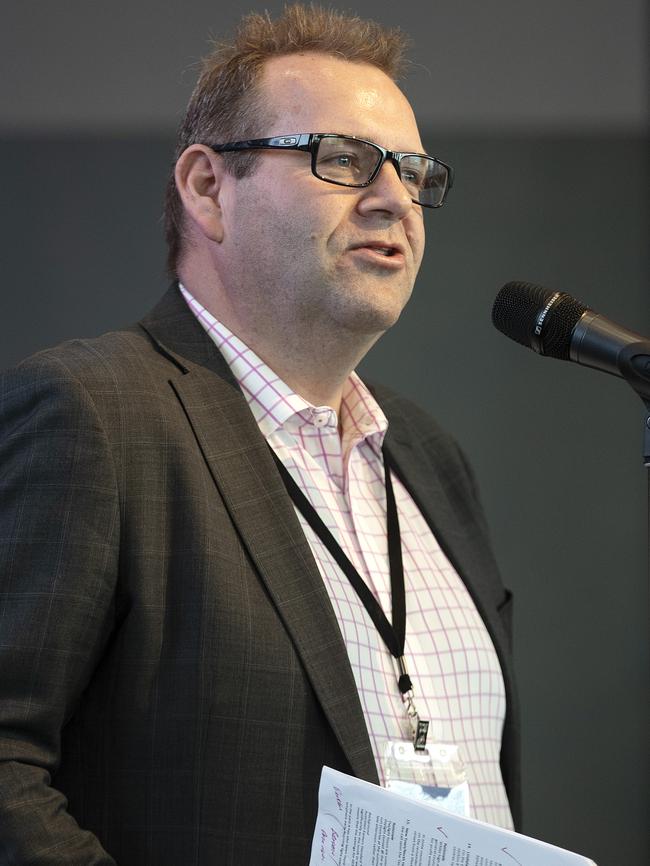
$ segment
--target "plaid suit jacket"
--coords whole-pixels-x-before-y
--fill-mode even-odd
[[[3,376],[0,400],[0,864],[16,866],[214,866],[218,864],[306,864],[315,817],[319,774],[323,763],[377,782],[369,739],[346,650],[321,577],[264,440],[225,361],[173,287],[140,324],[93,340],[74,341],[36,355]],[[456,444],[413,404],[379,389],[375,393],[391,423],[386,443],[404,481],[475,600],[497,647],[506,680],[508,707],[501,764],[514,812],[518,816],[518,735],[510,655],[509,598],[498,576],[472,476]]]

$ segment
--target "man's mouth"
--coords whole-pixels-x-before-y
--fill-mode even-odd
[[[402,271],[406,266],[406,258],[401,247],[397,245],[387,245],[372,242],[367,244],[360,244],[350,248],[350,252],[354,257],[367,266],[373,267],[383,272],[394,271]]]
[[[393,244],[383,244],[376,242],[360,243],[351,248],[354,250],[368,250],[376,254],[389,258],[397,256],[403,257],[403,250],[399,245]]]

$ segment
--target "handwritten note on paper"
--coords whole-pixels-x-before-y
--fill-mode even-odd
[[[395,793],[324,766],[319,789],[319,807],[309,866],[438,866],[596,866],[589,859],[529,837],[441,810],[428,804],[414,801]]]

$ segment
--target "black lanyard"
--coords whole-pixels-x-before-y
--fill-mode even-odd
[[[271,452],[289,495],[295,505],[349,580],[392,655],[397,659],[400,672],[398,686],[402,695],[412,691],[412,684],[405,665],[404,656],[406,617],[405,592],[399,521],[386,451],[382,448],[385,475],[388,551],[391,583],[392,623],[388,620],[376,598],[282,462],[271,447]]]

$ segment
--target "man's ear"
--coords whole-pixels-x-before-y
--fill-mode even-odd
[[[197,143],[188,147],[180,156],[175,166],[175,178],[176,186],[186,212],[200,232],[208,239],[217,243],[222,243],[224,232],[224,223],[221,205],[221,186],[226,173],[223,159],[208,147]]]

